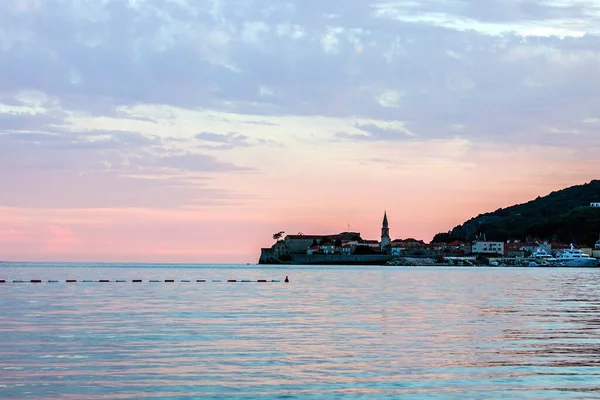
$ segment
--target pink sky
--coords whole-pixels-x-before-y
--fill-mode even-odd
[[[387,209],[392,238],[415,237],[426,241],[478,214],[527,201],[566,187],[591,181],[600,167],[600,110],[597,48],[600,20],[592,11],[594,0],[576,9],[547,4],[519,11],[500,0],[486,3],[502,20],[493,20],[471,1],[443,2],[432,8],[431,2],[392,3],[381,0],[307,3],[293,0],[288,8],[275,0],[236,6],[214,0],[208,8],[195,1],[163,2],[157,0],[98,2],[75,0],[53,5],[39,1],[2,2],[0,10],[0,260],[228,263],[256,263],[261,247],[271,246],[273,232],[329,234],[347,230],[359,231],[364,238],[379,239],[383,211]]]

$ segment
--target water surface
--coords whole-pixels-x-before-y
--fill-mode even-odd
[[[117,399],[245,398],[249,399],[342,398],[473,399],[591,399],[600,397],[600,270],[589,269],[340,267],[260,267],[256,266],[0,264],[0,279],[59,279],[62,283],[0,283],[0,398]],[[282,279],[289,274],[291,283],[212,283],[212,279]],[[127,283],[63,283],[67,279],[125,279]],[[207,283],[147,283],[152,279],[194,280],[207,278]],[[144,279],[144,283],[131,283],[132,279]]]

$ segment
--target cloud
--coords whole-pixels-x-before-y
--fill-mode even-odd
[[[210,132],[202,132],[195,135],[195,139],[201,142],[202,148],[216,150],[228,150],[259,145],[271,145],[278,146],[276,142],[259,138],[257,139],[253,139],[246,135],[240,134],[235,132],[231,132],[226,134],[218,134]]]
[[[233,149],[239,147],[247,147],[253,145],[248,136],[233,132],[226,134],[217,134],[209,132],[202,132],[195,135],[195,138],[199,141],[205,144],[208,143],[212,145],[208,146],[212,149],[222,150],[226,150]]]
[[[196,204],[210,204],[218,200],[224,204],[237,197],[233,190],[217,189],[211,185],[214,174],[224,174],[256,172],[251,168],[238,166],[230,162],[221,161],[213,156],[176,149],[164,148],[162,139],[125,131],[73,131],[56,129],[51,132],[16,132],[0,134],[0,185],[3,189],[1,205],[52,208],[75,207],[112,207],[116,206],[173,207]]]
[[[77,171],[82,174],[100,174],[104,182],[123,179],[137,180],[144,186],[151,177],[180,173],[206,177],[261,171],[262,147],[293,141],[313,119],[337,120],[335,128],[324,127],[316,136],[342,139],[359,149],[369,142],[429,141],[459,137],[472,143],[562,146],[575,150],[600,145],[595,125],[582,122],[600,118],[600,74],[599,2],[532,0],[515,1],[420,0],[415,2],[319,0],[290,1],[256,0],[241,3],[143,0],[132,2],[112,0],[93,2],[81,0],[51,2],[30,1],[0,3],[0,166],[31,183],[38,182],[23,171]],[[193,120],[183,127],[181,114],[207,111],[240,117],[231,121]],[[248,124],[281,129],[267,138],[248,128]],[[139,115],[125,111],[148,106],[155,114]],[[283,117],[295,124],[294,132],[280,124]],[[60,178],[79,186],[74,176]],[[214,156],[216,150],[232,150]],[[198,125],[207,131],[196,134]]]
[[[367,141],[400,141],[411,140],[416,136],[401,123],[388,123],[384,124],[368,123],[354,123],[352,126],[363,133],[354,134],[346,133],[338,133],[336,136],[337,138],[354,140],[358,141],[362,140]]]

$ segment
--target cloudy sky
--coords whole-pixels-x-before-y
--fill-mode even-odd
[[[349,229],[377,239],[383,212],[387,208],[393,238],[418,237],[426,241],[471,217],[595,178],[600,167],[600,0],[586,0],[8,0],[0,2],[0,260],[257,262],[260,247],[271,246],[273,232],[333,233]]]

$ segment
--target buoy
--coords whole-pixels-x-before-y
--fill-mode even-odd
[[[287,275],[286,276],[286,277],[284,281],[284,282],[288,283],[289,281],[289,279]]]

